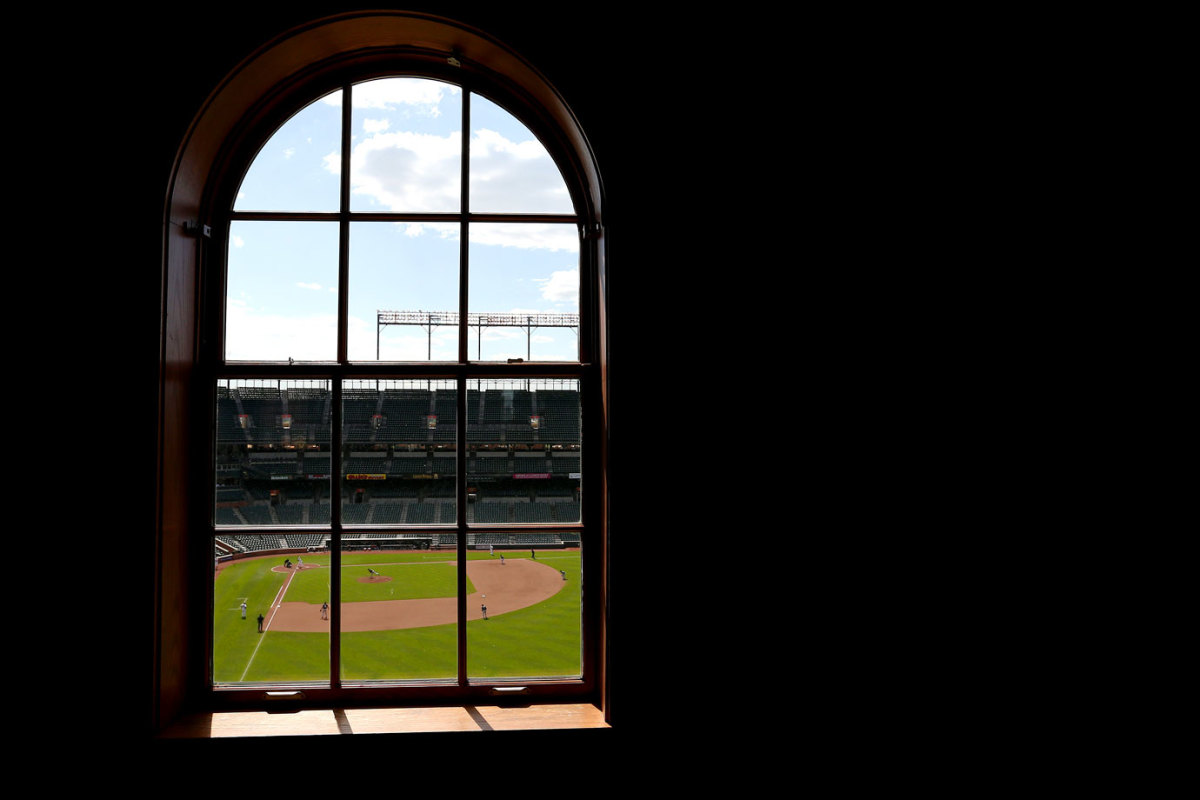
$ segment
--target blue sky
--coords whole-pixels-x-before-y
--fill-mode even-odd
[[[267,222],[242,220],[233,222],[230,233],[226,357],[232,360],[333,360],[336,356],[338,230],[333,222]],[[351,207],[353,211],[456,211],[459,203],[462,92],[453,85],[422,79],[386,79],[355,86],[352,114]],[[350,360],[376,359],[376,310],[457,311],[459,234],[457,226],[356,221],[350,231],[349,340]],[[469,310],[473,312],[578,313],[578,243],[575,225],[471,225]],[[342,93],[337,92],[311,104],[292,118],[263,146],[247,173],[235,204],[236,211],[337,211]],[[490,101],[473,94],[471,113],[470,209],[479,212],[573,212],[563,180],[543,147],[521,123]],[[523,328],[490,328],[479,343],[473,329],[468,352],[485,360],[531,357],[535,360],[576,359],[577,337],[571,329],[536,328],[530,354]],[[380,356],[383,360],[426,360],[430,342],[424,328],[388,325],[381,333]],[[447,327],[434,329],[433,360],[457,358],[457,331]]]

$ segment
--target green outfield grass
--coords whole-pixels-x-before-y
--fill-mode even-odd
[[[217,683],[327,681],[329,676],[329,637],[327,633],[257,632],[256,615],[267,613],[287,575],[270,571],[283,562],[283,555],[267,558],[238,560],[224,566],[214,585],[214,679]],[[535,606],[467,623],[468,674],[472,677],[556,677],[580,674],[580,612],[579,551],[539,550],[538,561],[566,572],[567,580],[555,595]],[[350,632],[343,634],[341,653],[343,680],[393,680],[455,678],[457,671],[456,624],[419,628],[389,631]],[[344,553],[341,589],[343,602],[455,596],[454,551]],[[329,569],[316,569],[297,572],[284,599],[319,604],[329,597]],[[403,569],[403,580],[375,583],[361,583],[369,565],[387,575]],[[327,553],[299,553],[306,565],[328,566],[331,558]],[[470,551],[468,559],[489,559],[487,552]],[[243,597],[247,603],[247,618],[243,622],[239,611]]]
[[[377,553],[344,555],[341,581],[342,602],[428,598],[453,596],[456,576],[456,569],[444,553],[421,551],[417,553],[394,553],[389,556]],[[304,570],[297,573],[288,590],[287,601],[319,604],[330,599],[329,570]],[[385,583],[363,583],[359,579],[368,576],[367,567],[385,565],[404,569],[404,579]],[[328,566],[329,556],[304,560],[306,565]],[[469,584],[468,593],[475,590]]]

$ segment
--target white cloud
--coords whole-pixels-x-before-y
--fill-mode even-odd
[[[434,116],[438,114],[437,105],[447,92],[458,93],[459,88],[440,82],[422,79],[383,79],[356,85],[353,90],[353,103],[356,108],[368,108],[391,109],[403,106]]]
[[[571,225],[530,223],[519,224],[484,224],[472,226],[471,231],[472,243],[522,248],[541,249],[555,251],[578,252],[579,243],[577,229]]]
[[[461,206],[461,131],[440,136],[393,129],[396,118],[436,115],[438,103],[449,94],[460,94],[459,87],[425,79],[384,79],[355,85],[353,95],[355,108],[378,109],[391,115],[390,122],[383,112],[363,120],[361,132],[356,134],[350,159],[350,182],[357,209],[405,212],[456,212]],[[539,213],[573,213],[573,207],[562,176],[542,144],[530,135],[515,141],[494,130],[483,127],[474,133],[471,144],[471,210],[479,212]],[[578,235],[573,226],[523,224],[476,226],[472,229],[472,243],[571,252],[578,252]],[[409,237],[431,234],[452,238],[457,236],[457,228],[423,223],[409,223],[404,230]],[[328,174],[340,174],[341,158],[336,151],[322,159]],[[322,99],[332,105],[341,106],[341,91]],[[546,289],[558,292],[556,285]]]
[[[457,95],[461,93],[461,87],[432,80],[413,78],[392,78],[372,81],[355,85],[353,92],[353,104],[355,108],[397,109],[402,107],[430,116],[439,116],[438,104],[447,95]],[[342,107],[342,92],[338,90],[322,97],[321,102],[332,107]]]
[[[579,273],[577,269],[554,271],[549,278],[540,280],[542,297],[553,303],[562,303],[578,305]]]
[[[457,223],[432,223],[411,222],[407,223],[396,223],[402,227],[404,235],[411,238],[421,236],[428,230],[433,232],[443,239],[457,239],[459,234],[459,227]]]
[[[325,169],[330,173],[334,175],[339,175],[341,162],[340,155],[336,150],[328,154],[322,159]]]
[[[475,133],[471,143],[471,194],[470,201],[472,210],[525,213],[572,213],[573,209],[568,192],[557,167],[543,146],[535,138],[517,143],[494,131],[482,129]]]
[[[548,157],[546,150],[537,140],[533,139],[522,142],[513,142],[497,132],[487,129],[481,129],[476,132],[472,141],[473,155],[479,154],[483,156],[504,154],[518,160],[531,161]]]
[[[231,242],[234,247],[239,248],[244,247],[245,241],[243,237],[239,235],[232,235],[231,238]]]
[[[297,286],[301,288],[314,290],[318,290],[322,289],[321,284],[313,282],[308,283],[304,282],[297,282]]]
[[[392,211],[456,211],[459,205],[459,161],[461,136],[457,133],[441,136],[407,132],[378,133],[357,144],[351,156],[351,183],[353,193],[371,198],[378,205]]]
[[[392,211],[431,212],[457,211],[460,204],[460,172],[461,136],[457,131],[443,136],[402,131],[389,131],[385,123],[363,127],[371,134],[356,142],[351,157],[351,186],[357,196],[368,198],[372,206]],[[522,213],[569,213],[573,211],[562,177],[542,145],[535,140],[514,142],[493,131],[480,130],[472,142],[470,206],[474,211]],[[513,236],[509,246],[546,247],[563,250],[563,245],[549,245],[543,238],[521,243]],[[324,158],[325,168],[332,174],[339,174],[340,156],[332,152]],[[520,238],[526,238],[533,230],[525,226],[514,226],[525,229]]]

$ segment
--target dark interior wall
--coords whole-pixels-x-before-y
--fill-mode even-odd
[[[57,90],[33,93],[39,120],[55,121],[48,150],[68,204],[52,189],[43,204],[57,209],[48,224],[58,244],[60,307],[90,318],[80,338],[119,356],[118,367],[95,370],[95,358],[45,366],[47,379],[65,370],[84,371],[104,389],[90,412],[119,432],[117,445],[108,448],[113,473],[127,476],[118,492],[109,480],[94,481],[92,502],[121,509],[118,523],[106,523],[98,537],[121,536],[121,546],[104,549],[128,571],[101,603],[120,623],[118,631],[99,634],[90,648],[73,646],[62,666],[64,680],[84,680],[100,689],[89,694],[89,723],[73,735],[112,742],[137,742],[145,721],[153,603],[152,590],[154,507],[163,206],[176,152],[195,114],[223,77],[259,45],[300,22],[354,7],[343,3],[217,5],[157,6],[136,14],[81,12],[56,21],[44,84]],[[643,430],[635,388],[653,373],[650,353],[678,339],[662,322],[664,309],[685,306],[689,282],[710,282],[708,270],[688,266],[683,255],[696,245],[694,234],[707,224],[694,218],[685,240],[665,238],[664,229],[680,233],[691,212],[678,204],[693,191],[676,180],[686,176],[687,128],[703,117],[687,104],[700,94],[695,81],[680,89],[691,63],[679,56],[697,43],[678,21],[606,5],[593,10],[548,4],[441,3],[407,5],[474,25],[518,50],[559,88],[589,137],[604,179],[611,263],[623,265],[609,276],[613,317],[644,323],[613,327],[614,465],[617,474],[637,475],[637,456],[619,448],[623,429],[632,445]],[[657,588],[665,578],[654,563],[635,558],[635,540],[626,532],[613,557],[620,588],[614,595],[615,654],[629,666],[622,696],[629,729],[640,729],[663,710],[679,712],[665,692],[638,689],[634,673],[666,675],[679,666],[673,643],[689,640],[688,604],[664,599]],[[637,500],[640,479],[616,477],[614,520],[633,520],[653,506]],[[656,424],[687,426],[681,413]],[[710,160],[704,168],[712,173],[722,169]],[[643,701],[654,696],[656,711]]]
[[[978,211],[959,190],[993,156],[1007,169],[1045,126],[1023,108],[1014,110],[1010,139],[978,148],[973,127],[988,128],[1003,114],[969,105],[993,100],[996,84],[973,85],[970,58],[942,58],[942,25],[905,27],[911,9],[850,8],[837,24],[751,4],[658,7],[623,1],[602,3],[413,3],[404,5],[473,24],[522,53],[560,89],[594,146],[607,194],[612,325],[614,594],[618,699],[626,721],[616,739],[627,768],[676,752],[706,772],[727,763],[712,756],[755,735],[747,720],[764,708],[773,730],[811,729],[809,698],[828,700],[829,689],[806,674],[813,662],[849,666],[849,651],[816,642],[811,629],[859,610],[853,580],[820,597],[811,576],[832,566],[787,537],[838,538],[866,507],[884,506],[858,463],[878,456],[878,444],[854,434],[913,425],[889,406],[896,388],[857,361],[864,351],[906,391],[911,353],[891,342],[909,322],[909,281],[940,304],[939,275],[897,267],[945,234],[948,205]],[[10,52],[25,69],[10,71],[6,147],[8,197],[23,218],[12,213],[4,299],[17,379],[60,388],[38,398],[53,420],[20,419],[7,455],[35,454],[12,478],[16,503],[33,496],[51,506],[10,533],[46,538],[53,561],[9,607],[28,614],[35,657],[10,656],[17,692],[30,685],[31,713],[13,717],[24,746],[56,755],[110,745],[124,756],[103,778],[139,763],[150,676],[156,439],[163,207],[173,159],[191,120],[224,75],[258,46],[297,23],[356,7],[347,3],[218,3],[68,7],[5,13]],[[690,377],[754,382],[761,361],[745,355],[767,355],[768,380],[799,384],[785,391],[787,431],[757,428],[754,440],[730,435],[730,419],[753,419],[753,392],[731,406],[710,404]],[[58,588],[74,568],[112,571],[103,597],[78,598]],[[865,681],[834,697],[839,720],[858,729],[876,721],[853,704]],[[734,352],[713,348],[699,319],[721,310],[742,314],[718,323],[738,346]],[[254,764],[261,748],[232,742],[202,766]],[[806,506],[832,479],[835,525],[827,525]],[[870,641],[870,656],[848,670],[891,670],[897,654]],[[876,312],[906,315],[865,347],[859,345]],[[965,51],[999,19],[991,17],[950,36]],[[62,635],[83,606],[113,622]],[[743,490],[759,494],[748,531],[736,501]],[[687,544],[662,560],[653,543],[661,533]],[[951,234],[953,258],[1004,237],[959,242]],[[765,245],[743,250],[735,228],[760,232]],[[1008,38],[987,75],[1012,67]],[[833,435],[839,444],[814,456],[810,439]],[[360,741],[321,742],[349,757]],[[868,613],[886,616],[899,591]],[[840,273],[831,290],[812,277]],[[953,180],[936,174],[951,154]],[[765,460],[778,452],[787,458],[782,469]],[[875,767],[856,759],[847,775]],[[925,500],[926,485],[903,506]],[[1037,24],[1014,14],[1007,24]],[[876,542],[854,538],[864,553]]]

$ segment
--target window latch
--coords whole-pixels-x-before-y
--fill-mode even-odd
[[[184,226],[185,232],[191,236],[207,238],[211,238],[211,226],[192,221],[185,221]]]

